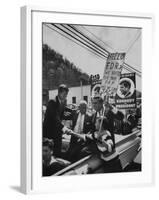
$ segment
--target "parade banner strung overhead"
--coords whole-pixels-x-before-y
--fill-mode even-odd
[[[126,54],[124,53],[110,53],[107,59],[106,65],[104,71],[101,87],[103,94],[109,96],[115,96],[116,94],[119,82],[121,73],[122,70],[125,57]]]
[[[116,97],[116,106],[121,109],[128,109],[135,108],[136,106],[136,84],[135,73],[128,73],[124,74],[121,74],[121,75],[117,92]]]

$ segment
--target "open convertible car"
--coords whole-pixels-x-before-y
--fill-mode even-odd
[[[141,167],[141,130],[137,130],[137,129],[131,133],[127,135],[115,135],[116,150],[119,156],[119,160],[120,159],[123,171],[126,171],[133,162],[134,164],[134,159]],[[104,171],[102,163],[103,163],[101,159],[96,155],[89,155],[85,157],[78,161],[59,171],[55,174],[53,174],[58,176],[63,175],[71,175],[88,174],[88,171],[90,175],[90,170],[92,174],[99,173],[103,173]],[[68,140],[64,141],[66,143],[67,141]],[[136,170],[139,171],[141,170]]]

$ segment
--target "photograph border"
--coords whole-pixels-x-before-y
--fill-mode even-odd
[[[34,60],[35,58],[33,55],[36,42],[34,40],[33,34],[34,24],[34,20],[37,20],[37,24],[40,23],[41,18],[37,16],[33,18],[33,13],[49,13],[49,15],[53,13],[65,16],[66,15],[71,15],[83,17],[88,16],[96,16],[100,18],[110,17],[128,19],[134,19],[150,20],[148,27],[149,33],[148,37],[150,40],[147,45],[149,48],[146,53],[149,53],[149,58],[143,57],[144,62],[142,63],[146,66],[142,67],[143,76],[148,77],[146,65],[145,60],[148,61],[147,65],[150,64],[152,65],[152,44],[153,36],[152,29],[153,31],[154,18],[152,14],[130,13],[111,12],[99,11],[83,11],[78,10],[68,11],[64,9],[57,10],[48,8],[43,8],[30,6],[26,6],[21,8],[21,191],[24,193],[55,192],[61,191],[61,186],[64,190],[62,191],[75,191],[72,180],[77,179],[82,182],[82,179],[88,179],[86,183],[89,183],[86,188],[81,188],[81,190],[85,189],[85,190],[97,188],[98,189],[104,189],[109,186],[103,182],[101,175],[96,175],[96,184],[92,185],[91,182],[95,179],[94,175],[87,177],[58,177],[53,177],[54,181],[54,186],[51,185],[47,190],[42,188],[42,184],[40,184],[40,179],[35,176],[35,167],[33,163],[34,157],[33,152],[35,148],[39,150],[38,146],[35,147],[35,143],[34,142],[37,134],[34,135],[36,129],[34,129],[35,126],[33,122],[34,116],[38,114],[42,115],[41,110],[36,113],[37,110],[34,109],[34,99],[37,98],[37,94],[33,94],[36,84],[40,84],[41,74],[37,72],[36,79],[35,77],[36,69]],[[148,158],[143,159],[149,159],[151,155],[151,163],[149,163],[148,176],[141,180],[137,180],[135,185],[133,181],[129,180],[128,184],[110,184],[110,187],[133,186],[153,185],[154,181],[154,140],[153,117],[152,108],[148,101],[151,99],[147,96],[153,96],[151,89],[151,84],[147,87],[147,84],[142,82],[143,89],[144,91],[143,95],[145,107],[143,109],[144,114],[146,113],[145,108],[148,105],[149,116],[150,120],[148,126],[147,132],[151,129],[151,135],[146,152],[144,154],[144,158],[146,153],[148,153]],[[108,179],[117,177],[120,174],[106,174]],[[44,181],[46,185],[50,185],[50,180],[41,177]],[[129,172],[123,176],[127,176],[127,181],[130,177]],[[147,40],[146,35],[143,39],[143,43]],[[148,116],[144,116],[146,121],[148,118]],[[42,46],[38,53],[41,53]],[[146,144],[145,143],[145,137],[142,143]],[[57,184],[57,188],[54,188],[55,184]],[[136,175],[133,172],[131,176]],[[151,74],[149,79],[152,80]],[[99,183],[99,180],[102,180],[101,183]],[[147,94],[147,88],[148,90],[149,94]],[[41,126],[39,123],[39,129]],[[141,28],[143,25],[141,23]],[[37,46],[42,45],[38,44]],[[41,116],[38,118],[41,119]],[[47,15],[45,18],[47,19]]]

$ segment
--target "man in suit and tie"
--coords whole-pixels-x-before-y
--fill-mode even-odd
[[[103,116],[106,118],[105,123],[107,122],[107,126],[106,127],[108,131],[114,135],[114,127],[115,129],[114,125],[115,119],[119,120],[123,120],[124,116],[123,113],[118,110],[115,105],[112,104],[112,105],[107,102],[104,103],[103,99],[101,99],[103,98],[99,96],[92,98],[92,105],[95,111],[96,111],[93,117],[94,123],[95,123],[96,118]]]
[[[93,125],[92,122],[92,115],[87,112],[87,102],[83,100],[81,100],[79,104],[79,110],[73,115],[72,124],[72,128],[73,132],[79,135],[81,135],[81,138],[79,138],[76,136],[72,135],[71,137],[70,146],[68,152],[68,159],[69,159],[74,162],[75,161],[80,159],[81,155],[80,153],[82,148],[86,145],[86,134],[91,130]]]
[[[100,156],[103,162],[104,170],[105,173],[112,172],[119,172],[122,170],[118,154],[116,152],[115,147],[114,126],[114,119],[116,118],[118,119],[123,118],[123,114],[116,109],[116,108],[112,106],[108,103],[104,103],[104,102],[102,98],[103,97],[97,96],[92,99],[92,105],[95,111],[95,112],[92,118],[93,118],[93,124],[96,126],[93,126],[94,130],[92,130],[92,134],[89,135],[90,140],[92,139],[96,145],[92,145],[88,146],[85,150],[85,152],[87,151],[88,153],[92,152],[93,154],[95,153]],[[87,137],[85,138],[88,138],[88,134]]]
[[[44,137],[46,138],[53,139],[54,143],[54,147],[53,152],[54,150],[54,155],[58,157],[61,157],[62,138],[62,134],[65,133],[69,132],[70,130],[62,124],[62,120],[64,117],[64,112],[66,109],[66,101],[69,90],[66,85],[63,84],[59,86],[58,90],[58,94],[55,98],[55,99],[49,101],[46,111],[43,124],[43,139]]]

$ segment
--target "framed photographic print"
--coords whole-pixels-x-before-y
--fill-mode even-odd
[[[121,186],[129,186],[152,185],[154,176],[153,161],[153,119],[151,103],[152,85],[152,38],[153,16],[146,14],[112,13],[108,12],[55,10],[32,7],[22,7],[21,12],[21,126],[21,190],[25,193],[68,191],[83,190]]]

